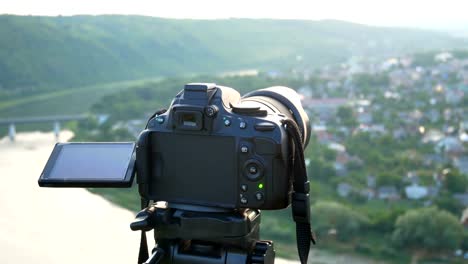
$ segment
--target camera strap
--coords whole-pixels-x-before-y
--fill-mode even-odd
[[[139,249],[138,260],[138,264],[142,264],[146,262],[149,258],[148,247],[146,235],[146,233],[143,229],[141,232],[140,244]],[[151,119],[157,116],[166,112],[168,110],[164,109],[160,109],[150,116],[144,129],[148,128],[148,125]],[[149,200],[144,199],[146,198],[141,198],[141,208],[142,210],[148,207],[149,203]]]
[[[305,264],[307,263],[311,242],[315,245],[316,241],[315,236],[311,229],[310,202],[309,192],[310,188],[305,163],[304,150],[303,143],[299,127],[297,125],[292,119],[285,119],[283,123],[293,143],[294,154],[292,159],[293,175],[292,215],[296,225],[296,236],[298,252],[301,264]]]
[[[143,229],[141,232],[140,244],[138,258],[138,264],[141,264],[147,261],[149,257],[147,240],[146,235],[146,233]],[[149,201],[143,198],[141,198],[141,209],[144,209],[148,207],[149,203]]]

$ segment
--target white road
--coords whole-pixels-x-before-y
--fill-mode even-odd
[[[53,148],[55,141],[52,133],[19,133],[14,144],[6,138],[0,140],[0,264],[44,263],[51,264],[116,263],[128,264],[136,262],[139,243],[139,234],[129,229],[129,224],[135,216],[132,212],[115,206],[99,196],[90,193],[83,189],[39,188],[37,180]],[[71,132],[62,132],[61,139],[65,141],[71,137]],[[275,263],[281,264],[298,263],[278,259]]]

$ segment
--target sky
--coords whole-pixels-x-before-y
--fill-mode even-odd
[[[370,25],[408,27],[434,29],[468,30],[468,0],[341,0],[289,0],[285,1],[245,0],[164,0],[73,0],[0,0],[0,14],[37,15],[45,15],[49,16],[87,14],[95,15],[102,14],[132,14],[161,17],[178,18],[212,19],[221,18],[266,18],[289,19],[308,19],[312,20],[329,19],[343,20]]]

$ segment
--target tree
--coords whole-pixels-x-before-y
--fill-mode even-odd
[[[372,215],[371,214],[372,227],[374,230],[380,233],[385,233],[389,234],[389,233],[393,232],[394,228],[395,222],[399,216],[400,216],[404,213],[405,209],[396,207],[398,208],[391,208],[380,210],[379,210]]]
[[[442,191],[439,195],[434,201],[434,205],[438,207],[440,209],[445,210],[455,215],[459,215],[463,211],[464,207],[458,200],[454,199],[450,193],[446,191]]]
[[[465,192],[468,186],[468,181],[464,175],[460,174],[457,170],[453,169],[450,169],[450,172],[447,173],[445,179],[445,185],[448,191],[452,193],[461,193]]]
[[[336,115],[340,120],[342,124],[349,127],[353,127],[357,125],[357,122],[353,114],[353,110],[351,107],[341,106],[340,106],[337,111]]]
[[[419,259],[429,255],[448,250],[452,250],[457,248],[461,242],[464,231],[462,226],[456,217],[449,213],[433,207],[428,208],[416,209],[409,211],[397,218],[394,231],[392,235],[392,239],[396,246],[410,249],[413,253],[412,263],[416,263]]]
[[[314,229],[319,236],[325,236],[332,230],[336,230],[337,238],[342,241],[346,241],[351,239],[358,234],[359,231],[370,224],[370,222],[367,216],[362,215],[348,207],[335,202],[318,202],[310,208],[314,217]]]
[[[330,162],[327,162],[320,159],[314,158],[312,158],[308,167],[310,175],[315,179],[316,179],[327,182],[333,177],[335,176],[335,170]]]
[[[334,150],[328,148],[324,148],[323,150],[323,154],[322,155],[325,160],[329,162],[334,162],[336,158],[337,154]]]
[[[392,172],[389,172],[385,171],[380,173],[377,175],[377,185],[380,186],[390,185],[392,186],[401,187],[402,183],[402,177]]]

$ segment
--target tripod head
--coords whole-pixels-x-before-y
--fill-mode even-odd
[[[208,212],[192,211],[176,208],[169,208],[157,204],[153,204],[139,212],[130,226],[132,230],[150,231],[154,228],[154,236],[156,243],[153,253],[146,263],[211,263],[215,264],[236,263],[274,263],[275,254],[272,241],[259,241],[260,221],[260,211],[250,209],[234,210],[219,212]]]

